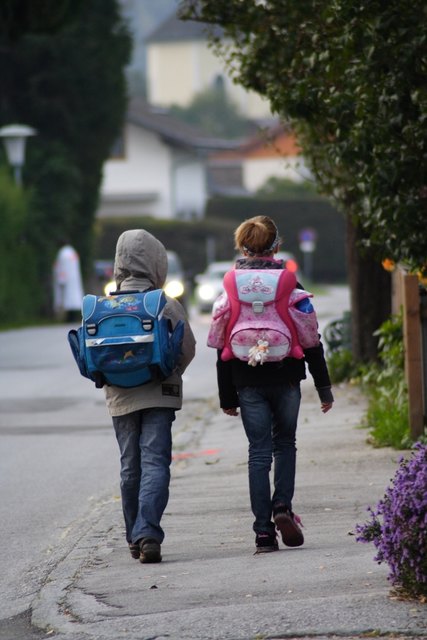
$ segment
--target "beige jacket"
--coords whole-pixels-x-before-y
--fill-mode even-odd
[[[165,317],[170,318],[174,327],[179,320],[184,320],[185,325],[182,349],[182,355],[176,371],[168,378],[162,382],[152,382],[135,388],[123,388],[115,386],[104,386],[107,406],[111,416],[120,416],[138,410],[155,407],[167,407],[175,409],[180,409],[182,405],[182,374],[195,355],[195,346],[196,342],[182,305],[171,297],[165,307]],[[167,271],[167,255],[163,244],[148,232],[144,230],[129,230],[122,233],[117,242],[114,269],[114,275],[117,286],[120,291],[133,290],[144,291],[151,288],[162,288],[165,282]]]

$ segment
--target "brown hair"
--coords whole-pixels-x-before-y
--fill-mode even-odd
[[[280,240],[277,228],[273,220],[267,216],[256,216],[242,222],[234,232],[235,248],[243,253],[247,253],[252,256],[270,255],[279,244]]]

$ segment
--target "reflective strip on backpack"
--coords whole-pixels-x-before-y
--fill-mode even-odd
[[[128,336],[121,338],[104,337],[87,339],[86,338],[85,343],[86,347],[96,347],[110,345],[123,344],[146,343],[154,342],[154,334],[149,334],[147,335],[142,335]]]
[[[268,352],[267,359],[277,358],[282,359],[288,355],[289,351],[289,344],[284,344],[277,346],[268,346]],[[237,345],[231,341],[231,345],[232,351],[236,358],[240,359],[243,358],[248,357],[249,351],[252,345],[251,346]]]

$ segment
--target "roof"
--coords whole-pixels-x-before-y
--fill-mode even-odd
[[[212,160],[220,162],[255,158],[291,157],[301,154],[301,148],[298,144],[296,137],[289,124],[277,123],[277,122],[269,126],[260,128],[256,135],[245,141],[237,147],[233,149],[219,151],[213,155]]]
[[[174,12],[150,33],[145,39],[145,43],[164,42],[170,42],[202,40],[207,40],[208,33],[212,32],[216,37],[222,37],[223,33],[222,29],[215,25],[209,25],[205,23],[191,20],[180,20]]]
[[[129,102],[126,120],[130,123],[139,126],[156,133],[170,144],[177,146],[194,149],[203,152],[207,152],[236,149],[242,144],[242,140],[234,140],[215,138],[209,137],[198,129],[170,115],[168,110],[164,108],[158,108],[149,104],[144,100],[140,98],[134,98]]]

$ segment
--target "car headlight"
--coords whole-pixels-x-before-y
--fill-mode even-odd
[[[165,294],[173,298],[177,298],[183,295],[184,291],[184,287],[183,283],[179,280],[171,280],[165,284],[164,288]]]
[[[117,289],[116,282],[114,281],[109,281],[104,287],[104,292],[105,296],[107,296],[111,295],[111,293],[116,291]]]
[[[204,284],[199,287],[198,291],[198,295],[201,300],[206,301],[212,301],[216,296],[214,287],[208,284]]]

